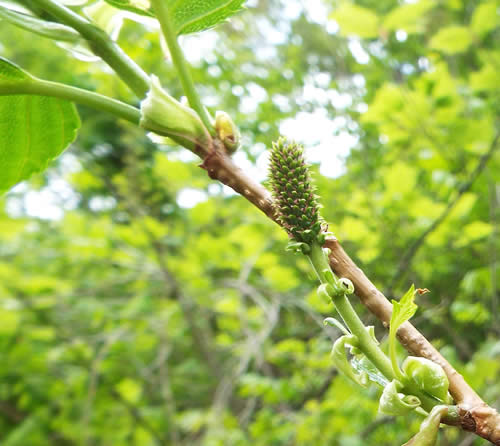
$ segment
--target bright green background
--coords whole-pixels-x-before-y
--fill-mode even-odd
[[[0,220],[0,441],[3,446],[74,445],[263,445],[401,445],[418,429],[419,418],[382,418],[377,415],[378,389],[362,390],[335,373],[329,358],[331,343],[340,333],[321,324],[334,310],[316,297],[314,280],[305,259],[284,251],[287,236],[241,197],[229,195],[212,182],[183,148],[154,146],[137,128],[91,110],[79,108],[83,124],[76,144],[45,173],[2,197]],[[486,168],[398,274],[398,265],[410,246],[442,214],[493,142],[500,101],[499,1],[424,0],[401,4],[395,0],[317,1],[304,12],[300,1],[251,1],[248,10],[220,28],[181,42],[195,64],[194,78],[207,105],[230,112],[242,130],[246,156],[252,164],[278,135],[280,123],[293,116],[309,140],[315,140],[306,114],[321,111],[336,122],[331,127],[359,138],[346,160],[347,171],[335,179],[316,174],[316,181],[330,228],[369,277],[390,297],[400,297],[412,282],[433,292],[420,297],[415,323],[489,403],[500,407],[500,320],[498,316],[500,157],[496,151]],[[0,27],[0,53],[38,76],[87,88],[133,102],[138,100],[99,63],[78,61],[54,44],[2,23]],[[149,72],[156,72],[175,97],[181,94],[177,76],[162,54],[156,31],[126,21],[118,42]],[[59,212],[41,209],[53,219],[31,218],[38,194],[54,196]],[[179,207],[178,196],[186,187],[208,192],[207,198],[190,208]],[[481,445],[452,427],[441,433],[441,445]],[[374,323],[380,339],[387,334],[375,318],[359,307],[366,323]],[[336,92],[350,98],[345,108],[324,100]],[[213,39],[215,47],[196,59],[197,47]]]

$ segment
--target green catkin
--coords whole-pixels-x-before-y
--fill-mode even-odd
[[[273,145],[270,158],[270,182],[278,221],[295,241],[309,244],[316,240],[322,230],[322,220],[319,213],[319,206],[311,180],[308,167],[303,154],[304,150],[302,146],[294,142],[290,142],[285,138],[281,137]]]

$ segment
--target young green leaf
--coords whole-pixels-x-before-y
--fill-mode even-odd
[[[72,103],[59,99],[39,96],[25,95],[8,95],[0,97],[0,158],[2,162],[2,169],[0,173],[0,194],[17,183],[28,178],[34,173],[44,170],[50,161],[56,157],[70,145],[75,139],[80,122],[76,109]],[[34,83],[38,80],[8,60],[0,57],[0,93],[9,91],[15,83]]]
[[[389,341],[390,355],[393,368],[395,374],[398,379],[402,379],[403,376],[397,363],[396,352],[396,334],[398,329],[402,324],[410,319],[415,313],[418,307],[414,302],[415,288],[413,284],[412,285],[399,302],[392,299],[393,309],[390,324]]]
[[[357,374],[347,359],[345,347],[353,347],[358,344],[357,337],[353,335],[345,335],[336,340],[333,346],[332,353],[332,359],[337,369],[354,382],[364,387],[366,387],[368,383],[368,378],[366,374],[362,372]]]
[[[33,16],[16,11],[16,10],[7,8],[4,4],[0,4],[0,19],[3,19],[13,25],[46,38],[59,41],[75,42],[81,39],[79,33],[67,26],[54,22],[45,21]]]
[[[177,35],[199,32],[213,27],[222,22],[243,9],[243,4],[245,0],[186,0],[181,2],[174,0],[168,0],[171,17],[176,30]]]

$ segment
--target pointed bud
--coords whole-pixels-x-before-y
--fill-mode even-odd
[[[182,104],[167,93],[161,86],[159,80],[156,76],[151,75],[151,88],[146,97],[141,103],[141,119],[140,126],[163,136],[167,136],[175,141],[184,145],[202,146],[207,147],[211,145],[211,137],[208,131],[194,110]]]
[[[231,154],[235,152],[238,148],[240,140],[240,134],[238,129],[231,118],[226,112],[222,111],[217,111],[216,113],[215,126],[217,134],[219,138],[223,143],[226,148],[228,153]]]

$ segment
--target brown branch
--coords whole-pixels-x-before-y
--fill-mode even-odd
[[[498,132],[491,143],[488,151],[480,157],[479,162],[466,181],[459,186],[453,199],[449,201],[446,207],[443,211],[423,233],[412,243],[401,257],[400,261],[392,278],[389,283],[388,290],[392,290],[404,276],[404,272],[408,270],[416,254],[428,236],[436,230],[445,220],[465,193],[469,191],[476,180],[486,167],[488,162],[491,158],[498,147],[498,143],[500,136]]]
[[[494,444],[500,446],[500,415],[483,401],[465,381],[462,377],[430,343],[420,332],[407,322],[398,331],[398,337],[407,351],[414,355],[428,358],[442,366],[446,373],[450,382],[450,392],[458,405],[460,413],[460,425],[465,430],[474,432]],[[249,177],[244,171],[235,165],[231,158],[227,155],[220,142],[216,141],[213,148],[206,156],[200,167],[204,168],[212,179],[217,179],[242,195],[274,221],[275,217],[272,205],[272,199],[269,191]],[[339,242],[332,237],[325,246],[331,249],[329,260],[331,267],[337,275],[349,278],[355,286],[356,294],[364,305],[387,327],[389,323],[392,310],[392,306],[387,299],[373,284],[355,264],[342,248]],[[480,173],[491,156],[491,153],[476,169],[476,177]],[[460,188],[465,189],[463,193],[471,186],[466,184]]]

